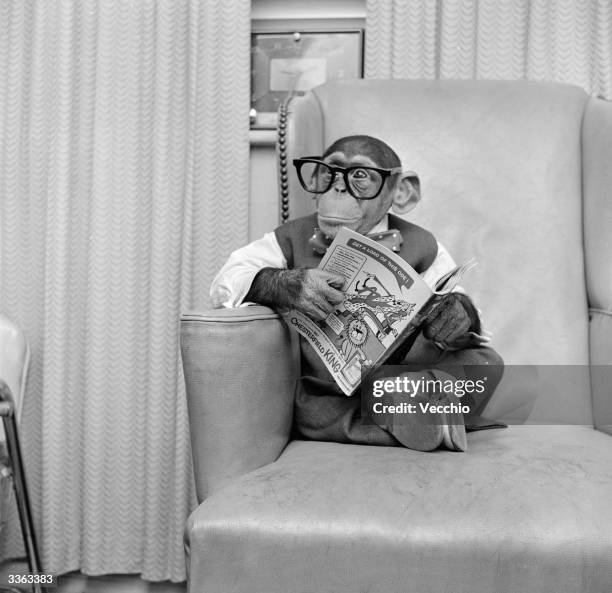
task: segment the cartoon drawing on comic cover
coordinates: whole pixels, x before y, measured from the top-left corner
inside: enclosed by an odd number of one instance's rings
[[[342,330],[338,333],[330,325],[322,324],[322,330],[340,351],[346,362],[343,372],[349,381],[355,374],[359,373],[362,365],[370,365],[379,358],[398,335],[394,325],[399,321],[407,318],[413,313],[416,303],[410,303],[399,299],[387,291],[375,274],[365,272],[355,283],[354,288],[346,293],[346,298],[341,307],[335,312],[335,316],[342,326]]]

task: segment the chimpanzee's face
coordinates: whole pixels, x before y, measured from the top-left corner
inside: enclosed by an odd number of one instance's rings
[[[385,215],[392,204],[397,186],[394,176],[383,181],[383,186],[378,196],[373,199],[359,199],[351,195],[347,190],[342,174],[337,173],[331,188],[325,194],[318,194],[316,198],[318,221],[319,228],[326,235],[333,238],[342,226],[363,234],[368,233]],[[354,167],[358,166],[380,168],[386,167],[376,162],[369,156],[361,154],[346,154],[341,151],[330,153],[322,161],[334,167]],[[368,170],[352,169],[351,178],[358,187],[361,182],[360,177],[367,183]]]

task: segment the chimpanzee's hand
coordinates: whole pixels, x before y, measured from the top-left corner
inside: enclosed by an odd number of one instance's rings
[[[470,331],[474,331],[479,322],[477,312],[467,296],[459,293],[450,293],[440,302],[434,311],[432,317],[427,320],[424,324],[424,336],[428,339],[436,342],[450,345]]]
[[[291,309],[296,309],[315,321],[324,320],[344,298],[344,293],[340,291],[346,279],[341,275],[331,274],[318,269],[308,269],[302,268],[290,270],[286,269],[262,268],[255,277],[245,300],[254,302],[271,307],[281,312],[285,312]]]
[[[306,269],[301,290],[298,297],[291,307],[301,312],[315,321],[319,321],[326,318],[344,298],[344,294],[340,289],[344,285],[345,277],[316,269]]]

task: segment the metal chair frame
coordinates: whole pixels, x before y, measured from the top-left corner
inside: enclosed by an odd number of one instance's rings
[[[33,518],[28,492],[17,423],[18,407],[14,402],[21,400],[16,400],[8,384],[0,376],[0,415],[2,419],[5,433],[9,467],[13,484],[29,571],[34,574],[41,574],[42,568],[35,533]],[[26,339],[25,344],[26,351],[21,376],[20,386],[23,391],[29,362],[29,346]],[[44,589],[40,583],[33,583],[32,590],[36,593],[41,593]],[[0,321],[5,326],[12,323],[0,314]],[[4,589],[12,592],[16,589]],[[20,331],[15,327],[15,331]]]

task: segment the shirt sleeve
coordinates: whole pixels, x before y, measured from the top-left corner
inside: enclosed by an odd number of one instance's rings
[[[287,263],[274,232],[264,234],[262,238],[251,243],[231,253],[227,261],[213,280],[210,291],[211,300],[215,308],[230,308],[252,304],[243,302],[250,288],[256,274],[264,267],[287,268]]]

